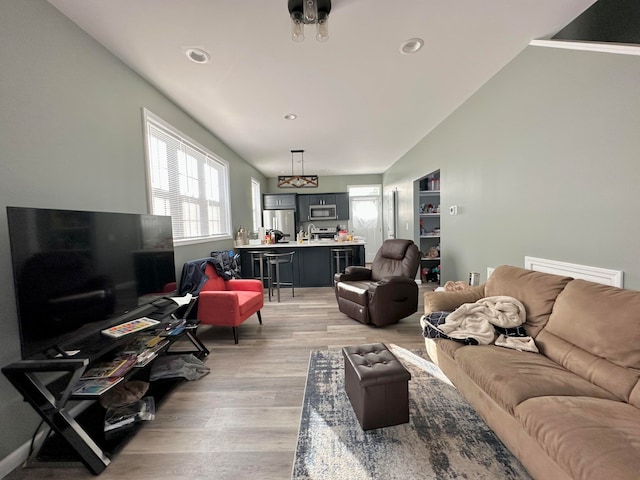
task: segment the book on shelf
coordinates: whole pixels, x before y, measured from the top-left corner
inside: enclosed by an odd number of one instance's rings
[[[136,357],[137,362],[134,366],[139,367],[147,365],[153,358],[157,357],[158,352],[170,342],[168,340],[156,335],[145,335],[134,339],[123,347],[119,353],[121,355],[128,355]]]
[[[130,356],[128,355],[115,358],[109,361],[99,362],[93,365],[82,374],[81,379],[101,379],[121,376],[125,374],[134,366],[137,361],[136,356]]]
[[[153,344],[153,346],[146,348],[144,351],[137,355],[137,362],[136,367],[141,367],[145,366],[152,360],[158,356],[158,352],[163,348],[170,342],[166,339],[162,339],[162,341]]]
[[[123,377],[110,377],[108,378],[86,379],[81,379],[72,390],[73,395],[82,396],[99,396],[123,380]]]
[[[137,356],[137,362],[135,366],[136,367],[143,367],[147,365],[154,359],[158,356],[158,354],[150,349],[146,351]]]
[[[156,325],[160,323],[160,321],[146,317],[143,317],[131,320],[100,331],[103,334],[115,338],[119,338],[148,328]]]
[[[153,334],[151,335],[141,335],[137,336],[123,346],[119,351],[119,355],[138,355],[150,348],[154,348],[157,344],[161,343],[164,339],[158,335]]]
[[[123,375],[128,372],[135,362],[131,362],[131,357],[128,356],[124,357],[117,357],[112,360],[95,363],[89,367],[89,369],[82,374],[82,379],[95,378],[101,378],[118,377]]]

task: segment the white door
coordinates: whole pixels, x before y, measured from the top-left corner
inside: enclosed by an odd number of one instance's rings
[[[382,245],[382,209],[380,196],[350,196],[350,231],[355,235],[364,237],[366,242],[365,251],[365,261],[368,263],[372,262],[377,252]]]

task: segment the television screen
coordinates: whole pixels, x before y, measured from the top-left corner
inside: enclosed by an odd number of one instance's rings
[[[163,216],[14,207],[7,207],[7,213],[20,333],[22,357],[49,356],[65,351],[66,347],[106,327],[123,321],[126,315],[145,310],[153,301],[175,289],[175,272],[171,218]]]

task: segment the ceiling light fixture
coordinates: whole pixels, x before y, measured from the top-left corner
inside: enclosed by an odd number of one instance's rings
[[[419,51],[424,45],[424,40],[417,38],[413,38],[406,41],[401,45],[400,50],[402,54],[413,54]]]
[[[202,64],[208,63],[210,60],[210,54],[203,49],[194,47],[195,48],[190,48],[186,49],[185,53],[188,58],[195,63]]]
[[[287,120],[293,120],[297,119],[297,115],[292,113],[291,113],[284,115],[284,117],[283,118]]]
[[[304,175],[304,157],[303,159],[304,150],[291,150],[291,176],[278,176],[278,188],[317,188],[319,183],[317,175]],[[294,175],[294,154],[301,154],[300,164],[301,163],[301,175]]]
[[[325,42],[329,39],[328,26],[328,17],[331,10],[331,0],[288,0],[288,8],[291,20],[292,38],[295,42],[302,42],[304,39],[304,25],[316,25],[316,38],[318,42]]]

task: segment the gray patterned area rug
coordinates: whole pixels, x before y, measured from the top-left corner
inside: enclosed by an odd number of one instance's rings
[[[413,376],[409,383],[410,423],[365,432],[361,429],[344,389],[343,357],[340,350],[316,351],[311,352],[292,479],[336,480],[393,479],[531,479],[524,468],[452,385],[437,366],[421,357],[419,352],[415,353],[394,345],[387,345]]]

